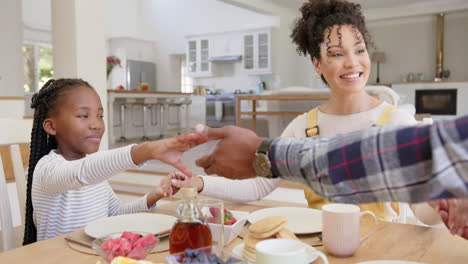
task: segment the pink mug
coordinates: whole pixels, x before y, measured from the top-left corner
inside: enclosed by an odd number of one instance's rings
[[[323,206],[322,207],[322,223],[323,227],[322,234],[323,243],[326,251],[333,255],[340,257],[347,257],[354,254],[361,244],[365,240],[376,231],[377,223],[376,215],[369,211],[360,212],[360,208],[358,206],[349,204],[328,204]],[[374,225],[372,230],[362,238],[360,236],[360,225],[362,216],[366,214],[371,215],[374,221]]]

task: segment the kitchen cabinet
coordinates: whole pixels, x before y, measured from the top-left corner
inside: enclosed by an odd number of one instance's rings
[[[187,71],[190,76],[195,77],[207,77],[212,76],[212,66],[210,61],[209,63],[210,51],[210,39],[206,38],[200,38],[196,39],[189,39],[187,43]]]
[[[210,57],[233,56],[242,55],[241,35],[237,34],[222,34],[220,35],[216,35],[211,38],[210,45],[211,43],[210,50]]]
[[[262,31],[251,32],[243,35],[243,70],[251,74],[271,74],[271,32],[268,30],[264,30]]]

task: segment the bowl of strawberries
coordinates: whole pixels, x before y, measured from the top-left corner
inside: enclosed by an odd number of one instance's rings
[[[120,233],[114,233],[101,237],[95,239],[92,243],[92,248],[101,255],[101,256],[107,263],[111,263],[114,258],[119,256],[126,257],[137,260],[142,260],[151,252],[158,242],[158,238],[152,234],[144,232],[126,232]]]
[[[229,211],[224,208],[224,213],[223,217],[224,221],[224,244],[226,245],[239,235],[244,225],[247,220],[249,213],[244,211]],[[217,221],[214,219],[218,219],[220,212],[219,208],[215,208],[211,207],[213,208],[209,208],[211,217],[207,217],[207,222],[212,234],[213,241],[219,242],[221,231],[220,233],[221,224],[217,224]]]

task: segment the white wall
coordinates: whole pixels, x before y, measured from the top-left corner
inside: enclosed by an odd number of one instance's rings
[[[430,16],[422,16],[404,19],[399,19],[371,22],[368,25],[369,30],[378,49],[385,52],[387,60],[380,68],[380,78],[382,83],[390,83],[401,82],[404,76],[410,73],[418,73],[422,72],[427,80],[433,80],[435,76],[436,58],[436,15]],[[465,48],[468,47],[468,36],[467,32],[468,24],[468,12],[464,12],[450,13],[446,15],[445,20],[444,63],[444,69],[449,69],[451,72],[450,80],[459,81],[468,80],[468,68],[466,64],[468,57],[468,53]],[[375,82],[376,78],[376,66],[373,66],[370,78],[370,82]]]
[[[151,37],[143,35],[141,21],[142,21],[141,14],[141,0],[104,0],[105,8],[105,30],[106,38],[124,37],[128,37],[144,39],[155,39]]]
[[[22,7],[23,22],[27,25],[42,29],[50,30],[51,26],[51,0],[21,0],[23,6]]]
[[[21,100],[17,99],[19,100],[0,100],[0,118],[18,119],[22,119],[24,114],[25,100]]]
[[[24,28],[23,29],[23,37],[25,41],[47,43],[51,43],[51,0],[22,0],[22,19]]]
[[[0,4],[0,31],[2,35],[0,42],[0,96],[23,96],[23,66],[21,45],[23,40],[22,35],[21,8],[21,1],[13,0],[2,0]]]
[[[105,68],[106,52],[104,22],[104,0],[71,0],[67,1],[57,0],[52,0],[52,23],[54,24],[53,31],[53,48],[54,78],[82,78],[88,82],[93,86],[100,97],[104,109],[104,113],[107,113],[107,96],[106,73]],[[101,149],[107,149],[109,143],[104,139],[100,146]],[[107,138],[107,131],[103,134],[103,139]]]

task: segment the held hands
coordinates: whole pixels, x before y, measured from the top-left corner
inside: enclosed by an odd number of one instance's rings
[[[178,192],[180,188],[190,186],[196,187],[198,192],[203,188],[203,180],[199,177],[189,177],[182,173],[178,171],[174,171],[163,179],[153,192],[150,193],[147,198],[147,205],[149,209],[155,203],[159,200],[165,197],[171,197]]]
[[[257,177],[253,167],[253,161],[255,153],[262,141],[262,138],[258,137],[255,133],[249,130],[233,126],[227,126],[220,128],[212,128],[205,126],[202,130],[196,132],[205,136],[207,140],[220,140],[214,149],[212,153],[197,160],[196,164],[200,167],[204,168],[205,173],[210,174],[217,174],[229,178],[239,179]]]
[[[443,199],[430,202],[429,203],[439,214],[441,218],[444,223],[448,228],[452,234],[460,236],[468,240],[468,199]]]
[[[155,190],[148,194],[147,199],[147,204],[148,208],[149,208],[154,205],[157,201],[165,197],[172,197],[178,190],[179,189],[172,188],[171,181],[172,179],[169,174],[168,176],[161,180],[159,184],[155,189]]]
[[[181,172],[177,171],[173,171],[169,176],[172,180],[171,181],[172,187],[173,189],[178,190],[183,187],[192,187],[196,188],[197,192],[199,192],[203,189],[204,185],[203,179],[199,176],[191,177],[189,177]]]

